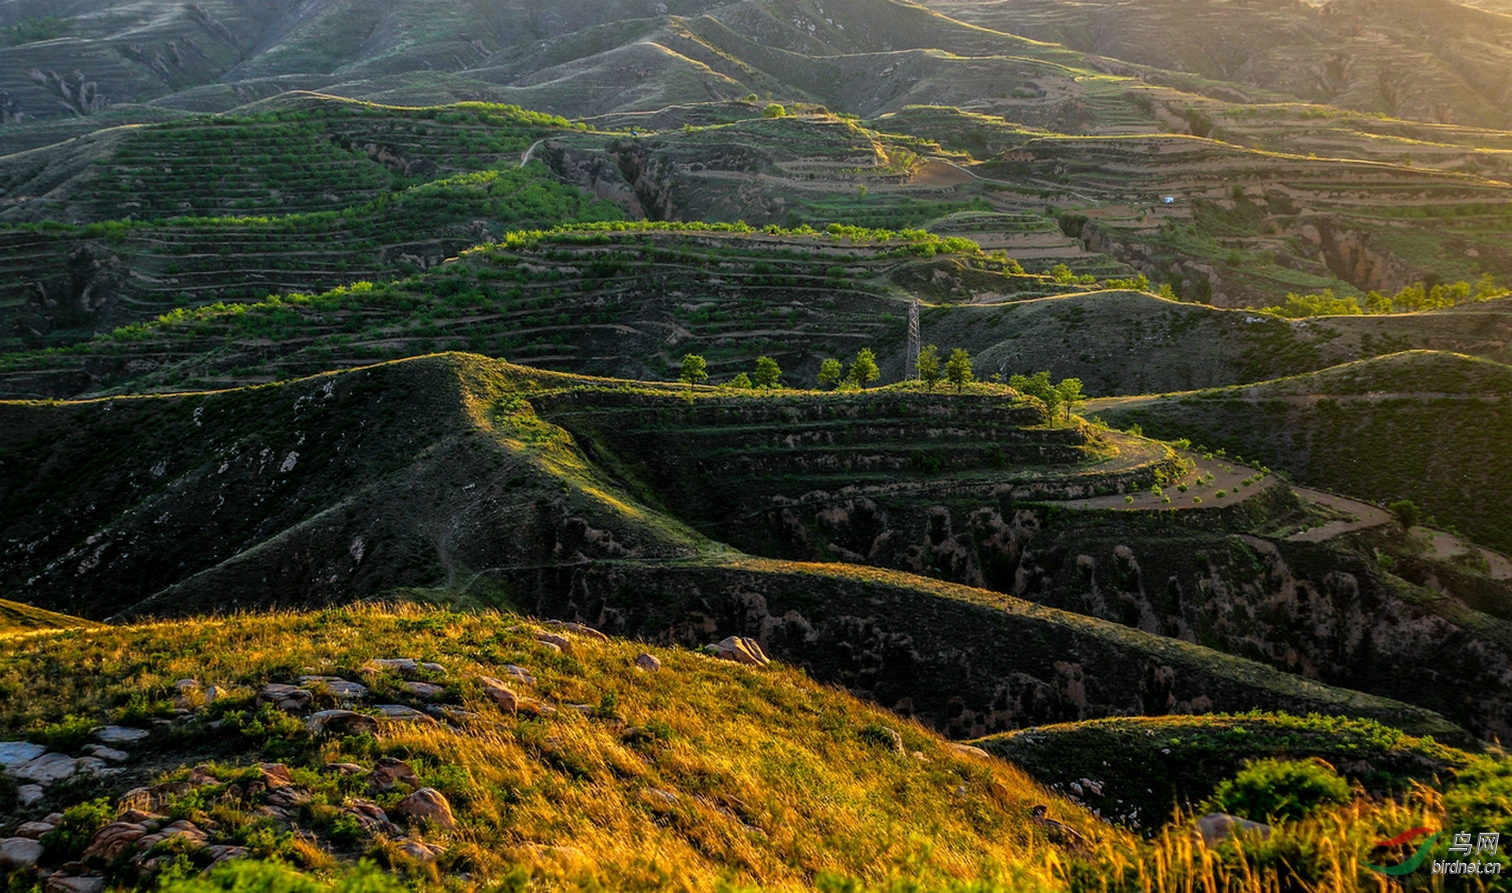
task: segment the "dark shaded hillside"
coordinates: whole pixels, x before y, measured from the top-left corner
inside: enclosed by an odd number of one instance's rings
[[[1296,527],[1301,511],[1283,486],[1178,513],[1063,509],[1057,499],[1171,481],[1167,448],[1078,427],[1046,428],[1038,411],[989,399],[891,391],[777,396],[574,378],[453,353],[241,391],[0,406],[1,583],[28,603],[89,617],[175,615],[351,601],[403,589],[476,604],[502,601],[656,638],[743,633],[889,703],[910,697],[935,726],[975,735],[1032,722],[1168,710],[1240,709],[1258,703],[1289,710],[1337,697],[1318,683],[1344,684],[1441,710],[1480,735],[1508,728],[1499,681],[1509,653],[1507,623],[1457,607],[1458,602],[1387,578],[1346,552],[1274,542],[1264,532]],[[909,645],[927,634],[949,641],[977,627],[1042,642],[991,657],[990,669],[960,675],[984,650]],[[1476,682],[1478,708],[1469,710],[1422,684],[1422,668]],[[769,555],[884,565],[874,568],[746,562],[725,542]],[[1118,673],[1135,653],[1156,655],[1143,677]],[[768,524],[733,528],[716,519],[749,510]],[[989,431],[997,452],[947,433]],[[683,438],[668,437],[684,414],[696,423]],[[1047,617],[1032,601],[1082,612]],[[1233,665],[1229,652],[1272,665]]]
[[[1509,372],[1503,364],[1439,353],[1419,352],[1388,356],[1299,377],[1238,388],[1098,404],[1095,411],[1116,425],[1140,424],[1152,436],[1179,437],[1230,450],[1288,471],[1299,481],[1384,503],[1410,497],[1443,524],[1453,525],[1478,541],[1505,551],[1512,548],[1507,482],[1512,479],[1512,457],[1505,446],[1512,437],[1512,406],[1509,402]]]

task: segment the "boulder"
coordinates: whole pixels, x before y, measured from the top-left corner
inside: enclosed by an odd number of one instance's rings
[[[445,694],[445,687],[436,684],[416,681],[407,681],[400,686],[401,690],[414,697],[426,700],[434,700]]]
[[[319,734],[351,735],[377,732],[378,722],[374,717],[343,709],[331,709],[317,712],[306,719],[306,724],[312,733]]]
[[[17,796],[22,806],[30,806],[42,800],[45,795],[45,792],[42,786],[35,784],[24,784],[17,787]]]
[[[403,830],[391,822],[383,809],[375,804],[365,800],[354,800],[351,804],[344,808],[345,812],[353,815],[363,830],[370,834],[381,833],[390,836],[399,836]]]
[[[424,823],[445,829],[455,829],[456,823],[449,802],[439,791],[427,787],[418,790],[411,794],[394,807],[394,813],[418,823]]]
[[[635,660],[634,665],[641,670],[648,672],[656,672],[660,670],[662,666],[661,661],[656,657],[648,653],[641,653]]]
[[[364,775],[369,773],[369,770],[357,764],[346,762],[332,762],[327,764],[323,767],[325,771],[338,772],[344,775]]]
[[[73,758],[57,752],[48,752],[33,760],[9,770],[9,774],[16,779],[45,787],[79,772],[92,773],[105,765],[103,761],[93,757]]]
[[[566,654],[571,654],[573,646],[570,640],[563,636],[551,633],[542,633],[537,636],[538,643]]]
[[[1215,813],[1204,815],[1195,821],[1194,830],[1206,846],[1213,847],[1239,834],[1258,834],[1262,839],[1269,838],[1271,829],[1269,825],[1226,814]]]
[[[383,718],[389,721],[400,722],[413,722],[430,725],[436,725],[436,720],[430,716],[409,706],[392,704],[383,704],[375,708]]]
[[[973,745],[957,743],[952,743],[948,746],[958,755],[980,758],[986,758],[990,759],[992,755],[987,751],[982,748]]]
[[[283,763],[260,763],[259,768],[262,782],[268,790],[275,790],[292,785],[294,781],[290,769]]]
[[[211,859],[211,863],[206,870],[227,861],[234,859],[245,858],[250,855],[250,851],[247,847],[231,845],[213,845],[206,847],[205,852]]]
[[[402,784],[414,789],[421,786],[414,770],[407,762],[391,757],[384,757],[377,761],[371,773],[368,784],[369,790],[376,792],[387,792]]]
[[[397,842],[398,850],[410,858],[423,862],[435,862],[445,851],[443,847],[425,842],[405,838]]]
[[[150,732],[148,730],[112,725],[94,729],[94,736],[98,741],[108,744],[128,744],[137,742],[149,736]]]
[[[34,839],[39,839],[42,835],[55,829],[56,825],[55,823],[43,821],[39,822],[32,821],[21,824],[16,830],[15,835],[19,837]]]
[[[278,683],[266,683],[257,693],[257,704],[272,704],[280,710],[291,713],[300,712],[308,708],[314,699],[312,693],[293,685]]]
[[[0,769],[10,772],[17,766],[31,761],[41,756],[47,752],[47,748],[41,745],[23,741],[0,742]]]
[[[83,748],[85,753],[102,760],[113,763],[123,762],[129,758],[129,754],[124,751],[98,744],[90,744]]]
[[[536,681],[535,677],[523,668],[509,663],[504,669],[507,677],[528,685],[534,685]]]
[[[567,622],[556,620],[546,621],[546,625],[588,638],[606,642],[610,638],[600,631],[584,624],[577,622]]]
[[[367,697],[369,690],[365,685],[334,676],[300,676],[299,687],[313,692],[323,690],[339,701],[350,702],[359,701]]]
[[[769,664],[770,660],[757,641],[745,637],[731,636],[710,647],[710,653],[719,658],[743,664],[756,666]]]
[[[28,837],[0,838],[0,869],[13,870],[29,870],[35,868],[43,853],[43,846],[39,841]]]
[[[108,864],[135,846],[135,844],[149,833],[144,825],[131,822],[117,821],[106,825],[94,834],[84,850],[83,859],[87,861],[97,861]]]
[[[514,712],[518,709],[519,697],[501,681],[492,677],[480,676],[476,679],[484,691],[503,711]]]
[[[105,880],[102,876],[92,875],[67,875],[60,873],[48,878],[44,887],[45,893],[102,893],[105,885]]]

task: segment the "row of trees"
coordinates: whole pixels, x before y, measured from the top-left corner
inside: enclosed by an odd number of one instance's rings
[[[1023,394],[1040,400],[1054,418],[1059,413],[1066,421],[1085,400],[1081,379],[1067,378],[1052,384],[1048,371],[1042,371],[1029,375],[1015,374],[1008,379],[1008,385]],[[930,390],[943,379],[954,385],[958,393],[975,380],[970,356],[965,349],[955,347],[942,365],[938,346],[931,344],[922,348],[918,361],[918,379]],[[837,358],[827,358],[821,364],[817,377],[818,386],[828,389],[864,388],[881,375],[871,348],[862,348],[846,368]],[[781,369],[774,359],[763,356],[757,358],[754,376],[741,371],[728,384],[738,388],[774,389],[780,387]],[[705,357],[688,353],[682,359],[678,379],[691,386],[705,382],[709,378]]]
[[[1292,319],[1329,315],[1347,315],[1405,313],[1444,308],[1471,302],[1485,301],[1505,296],[1512,292],[1498,284],[1490,274],[1486,274],[1474,285],[1466,281],[1434,284],[1430,287],[1420,284],[1409,285],[1390,296],[1371,290],[1361,299],[1351,296],[1337,296],[1331,289],[1305,294],[1288,293],[1283,304],[1262,308],[1266,312]]]

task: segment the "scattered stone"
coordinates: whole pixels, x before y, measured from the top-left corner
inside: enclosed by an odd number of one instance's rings
[[[92,875],[80,875],[70,876],[59,873],[48,878],[44,887],[45,893],[102,893],[105,885],[105,880],[102,876]]]
[[[197,680],[190,678],[177,680],[174,684],[175,691],[184,692],[198,690],[201,684]]]
[[[549,633],[542,633],[537,635],[537,641],[541,644],[549,647],[553,647],[563,653],[571,654],[573,649],[572,643],[565,637],[560,635]]]
[[[129,758],[129,754],[124,751],[97,744],[90,744],[83,747],[84,752],[99,759],[114,763],[124,762]]]
[[[291,786],[279,789],[272,794],[269,799],[270,804],[281,809],[290,810],[308,804],[312,799],[312,795],[309,791]]]
[[[436,720],[430,716],[409,706],[392,704],[386,704],[375,707],[387,721],[404,722],[417,722],[423,724],[436,725]]]
[[[427,862],[433,862],[445,852],[444,847],[407,838],[404,838],[396,842],[398,849],[407,856],[418,861]]]
[[[215,685],[211,685],[205,691],[205,704],[212,704],[227,694],[227,691]]]
[[[660,670],[662,666],[661,660],[649,653],[641,653],[635,660],[634,665],[641,670],[648,672],[656,672]]]
[[[327,764],[323,767],[325,771],[329,771],[338,772],[344,775],[364,775],[369,773],[369,770],[357,764],[346,762],[333,762]]]
[[[37,784],[45,787],[79,772],[90,774],[94,773],[105,766],[104,761],[94,757],[73,758],[61,753],[49,752],[33,760],[10,769],[8,774],[17,779]]]
[[[1042,804],[1031,807],[1031,817],[1034,822],[1046,830],[1048,837],[1054,842],[1071,846],[1075,848],[1085,850],[1087,845],[1086,838],[1079,831],[1064,823],[1048,817],[1048,807]]]
[[[391,757],[384,757],[376,763],[369,779],[368,789],[375,792],[386,792],[392,790],[400,784],[404,784],[413,789],[420,786],[418,778],[414,770],[407,762]]]
[[[42,786],[34,784],[21,785],[17,789],[17,794],[19,801],[22,806],[30,806],[40,801],[45,796],[45,792]]]
[[[11,870],[29,870],[35,867],[43,854],[43,846],[38,840],[27,837],[13,837],[0,840],[0,868]]]
[[[541,640],[537,642],[544,648],[553,653],[562,653],[563,649],[556,643],[548,641]]]
[[[769,665],[770,660],[756,641],[747,637],[730,636],[716,645],[710,646],[712,654],[720,659],[731,660],[746,665]]]
[[[135,844],[149,833],[147,828],[142,824],[118,821],[106,825],[94,834],[83,853],[83,859],[110,863],[132,848]]]
[[[529,699],[520,699],[518,705],[518,713],[539,717],[547,717],[556,715],[557,711],[553,706],[537,700]]]
[[[359,701],[367,697],[369,690],[365,685],[334,676],[300,676],[299,681],[300,688],[317,690],[322,689],[340,701]]]
[[[231,845],[212,845],[205,848],[205,853],[212,859],[211,864],[206,868],[212,868],[224,862],[234,859],[246,858],[250,855],[250,851],[247,847]]]
[[[1238,834],[1257,833],[1263,839],[1270,837],[1271,829],[1269,825],[1222,813],[1215,813],[1202,816],[1196,820],[1194,828],[1206,846],[1213,847]]]
[[[596,706],[584,703],[586,704],[571,704],[567,705],[569,709],[573,710],[586,717],[591,718],[597,716],[598,710]]]
[[[0,742],[0,767],[9,772],[15,767],[33,760],[47,752],[47,748],[41,745],[23,741]]]
[[[558,620],[551,620],[544,622],[549,626],[600,641],[606,641],[610,638],[600,631],[584,624],[577,622],[566,622]]]
[[[449,705],[430,705],[425,708],[427,713],[446,720],[455,724],[461,724],[476,719],[478,714],[464,709]]]
[[[675,804],[679,801],[679,797],[675,794],[658,788],[647,788],[646,793],[649,798],[668,805]]]
[[[277,763],[260,763],[259,767],[261,774],[261,780],[268,790],[275,790],[292,785],[294,783],[291,771],[285,764]],[[196,772],[202,771],[206,767],[196,767]]]
[[[21,824],[16,830],[15,836],[24,838],[35,839],[39,839],[42,835],[55,829],[57,824],[45,821],[39,822],[32,821]]]
[[[307,718],[306,723],[312,733],[323,734],[351,735],[376,732],[378,728],[378,721],[371,716],[344,709],[333,709],[318,712]]]
[[[94,736],[98,741],[108,744],[128,744],[137,742],[149,736],[150,732],[148,730],[111,725],[95,729]]]
[[[403,833],[401,828],[391,822],[383,809],[372,802],[361,800],[355,800],[343,810],[354,816],[363,830],[370,834],[380,833],[396,837]]]
[[[313,694],[296,686],[282,683],[266,683],[257,693],[257,704],[273,704],[277,709],[290,713],[301,712],[309,707],[313,700]]]
[[[952,743],[948,746],[958,755],[990,759],[992,755],[987,751],[982,748],[973,745],[958,743]]]
[[[401,686],[402,690],[415,697],[427,700],[433,700],[445,694],[445,687],[431,683],[415,681],[406,681]]]
[[[511,664],[505,666],[505,672],[507,677],[529,685],[535,685],[537,679],[524,668]]]
[[[501,681],[492,677],[478,676],[477,680],[487,695],[493,699],[500,709],[510,712],[514,712],[518,709],[519,697]]]
[[[398,658],[396,659],[374,659],[365,664],[363,669],[370,672],[394,671],[406,676],[418,674],[419,665],[417,660],[406,658]]]
[[[441,793],[432,788],[426,787],[418,790],[408,796],[394,807],[395,814],[406,817],[413,821],[428,823],[443,829],[452,829],[457,826],[449,803]]]
[[[146,827],[159,826],[166,817],[161,815],[132,808],[127,810],[116,819],[119,821],[140,824]]]
[[[875,727],[877,735],[885,740],[887,748],[899,755],[906,755],[907,751],[901,734],[892,728],[883,726]],[[867,729],[866,732],[870,733],[872,729]],[[882,743],[880,740],[874,743]]]

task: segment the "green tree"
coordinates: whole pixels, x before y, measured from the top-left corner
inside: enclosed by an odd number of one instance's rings
[[[781,371],[776,361],[769,357],[762,356],[757,358],[754,379],[755,386],[765,389],[777,387],[781,375]]]
[[[1055,392],[1064,413],[1064,417],[1068,422],[1077,405],[1085,402],[1085,397],[1081,380],[1077,378],[1065,378],[1055,386]]]
[[[973,379],[972,365],[967,351],[961,348],[954,348],[945,365],[945,377],[956,386],[958,393],[962,391],[966,385],[972,383]]]
[[[838,359],[828,358],[821,363],[817,377],[817,382],[821,387],[834,388],[839,385],[844,374],[842,365]]]
[[[769,118],[781,118],[786,116],[786,111],[784,106],[774,102],[765,106],[762,112],[763,116]]]
[[[750,377],[744,372],[740,372],[731,380],[730,385],[737,388],[746,389],[752,388],[752,382]]]
[[[1048,371],[1041,371],[1029,376],[1018,374],[1011,376],[1008,385],[1023,394],[1040,400],[1045,406],[1051,417],[1054,417],[1060,398],[1056,389],[1051,383]]]
[[[926,384],[926,387],[930,390],[940,381],[942,374],[937,345],[930,344],[922,348],[919,355],[917,364],[919,380]]]
[[[1411,528],[1417,524],[1420,516],[1420,508],[1410,499],[1402,499],[1389,504],[1388,509],[1404,530]]]
[[[864,389],[868,382],[878,379],[880,373],[873,352],[870,348],[862,348],[850,366],[848,376]]]
[[[706,360],[703,356],[695,354],[687,354],[682,358],[678,379],[689,384],[690,390],[694,384],[701,383],[707,380],[708,376]]]

